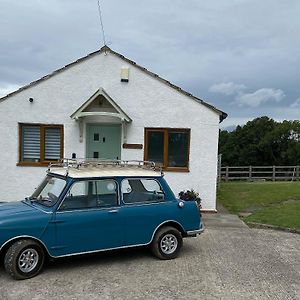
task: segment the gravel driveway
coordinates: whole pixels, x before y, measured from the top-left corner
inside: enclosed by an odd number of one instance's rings
[[[47,264],[40,276],[24,281],[13,281],[0,267],[0,299],[140,299],[268,299],[300,299],[300,235],[276,231],[257,229],[249,229],[237,217],[232,215],[215,214],[205,216],[206,231],[196,238],[185,239],[183,249],[180,257],[171,261],[161,261],[152,257],[146,249],[134,249],[78,258],[58,260]]]

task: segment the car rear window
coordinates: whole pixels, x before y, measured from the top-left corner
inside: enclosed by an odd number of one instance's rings
[[[153,179],[124,179],[121,184],[122,198],[124,203],[129,204],[140,203],[159,202],[164,201],[164,194],[159,183]]]

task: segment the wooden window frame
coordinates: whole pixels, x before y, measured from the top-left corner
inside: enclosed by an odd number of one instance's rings
[[[162,167],[164,171],[177,172],[189,172],[190,147],[191,131],[191,129],[173,128],[145,128],[144,131],[144,160],[148,161],[148,136],[149,132],[163,132],[164,134],[164,144],[163,165]],[[187,157],[187,166],[185,167],[169,167],[168,164],[168,151],[169,153],[168,145],[169,133],[188,133]]]
[[[60,159],[64,158],[63,157],[64,149],[64,129],[63,125],[51,124],[46,124],[26,123],[19,123],[19,161],[16,166],[48,166],[50,162],[55,162],[55,160],[45,160],[45,129],[48,128],[59,128],[60,130],[61,137],[60,144]],[[22,149],[23,145],[22,142],[22,128],[27,126],[34,127],[39,127],[40,129],[40,161],[38,162],[30,162],[22,161]]]

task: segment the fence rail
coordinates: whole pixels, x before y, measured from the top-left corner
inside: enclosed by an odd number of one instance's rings
[[[219,181],[245,180],[252,181],[259,180],[282,181],[299,181],[300,177],[300,166],[228,166],[219,168],[218,177]]]

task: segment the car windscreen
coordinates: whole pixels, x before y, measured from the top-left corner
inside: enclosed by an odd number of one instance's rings
[[[31,201],[32,201],[36,202],[45,206],[52,206],[58,201],[59,197],[63,190],[66,184],[66,180],[57,177],[49,176],[49,175],[45,177],[45,178],[29,199]]]

